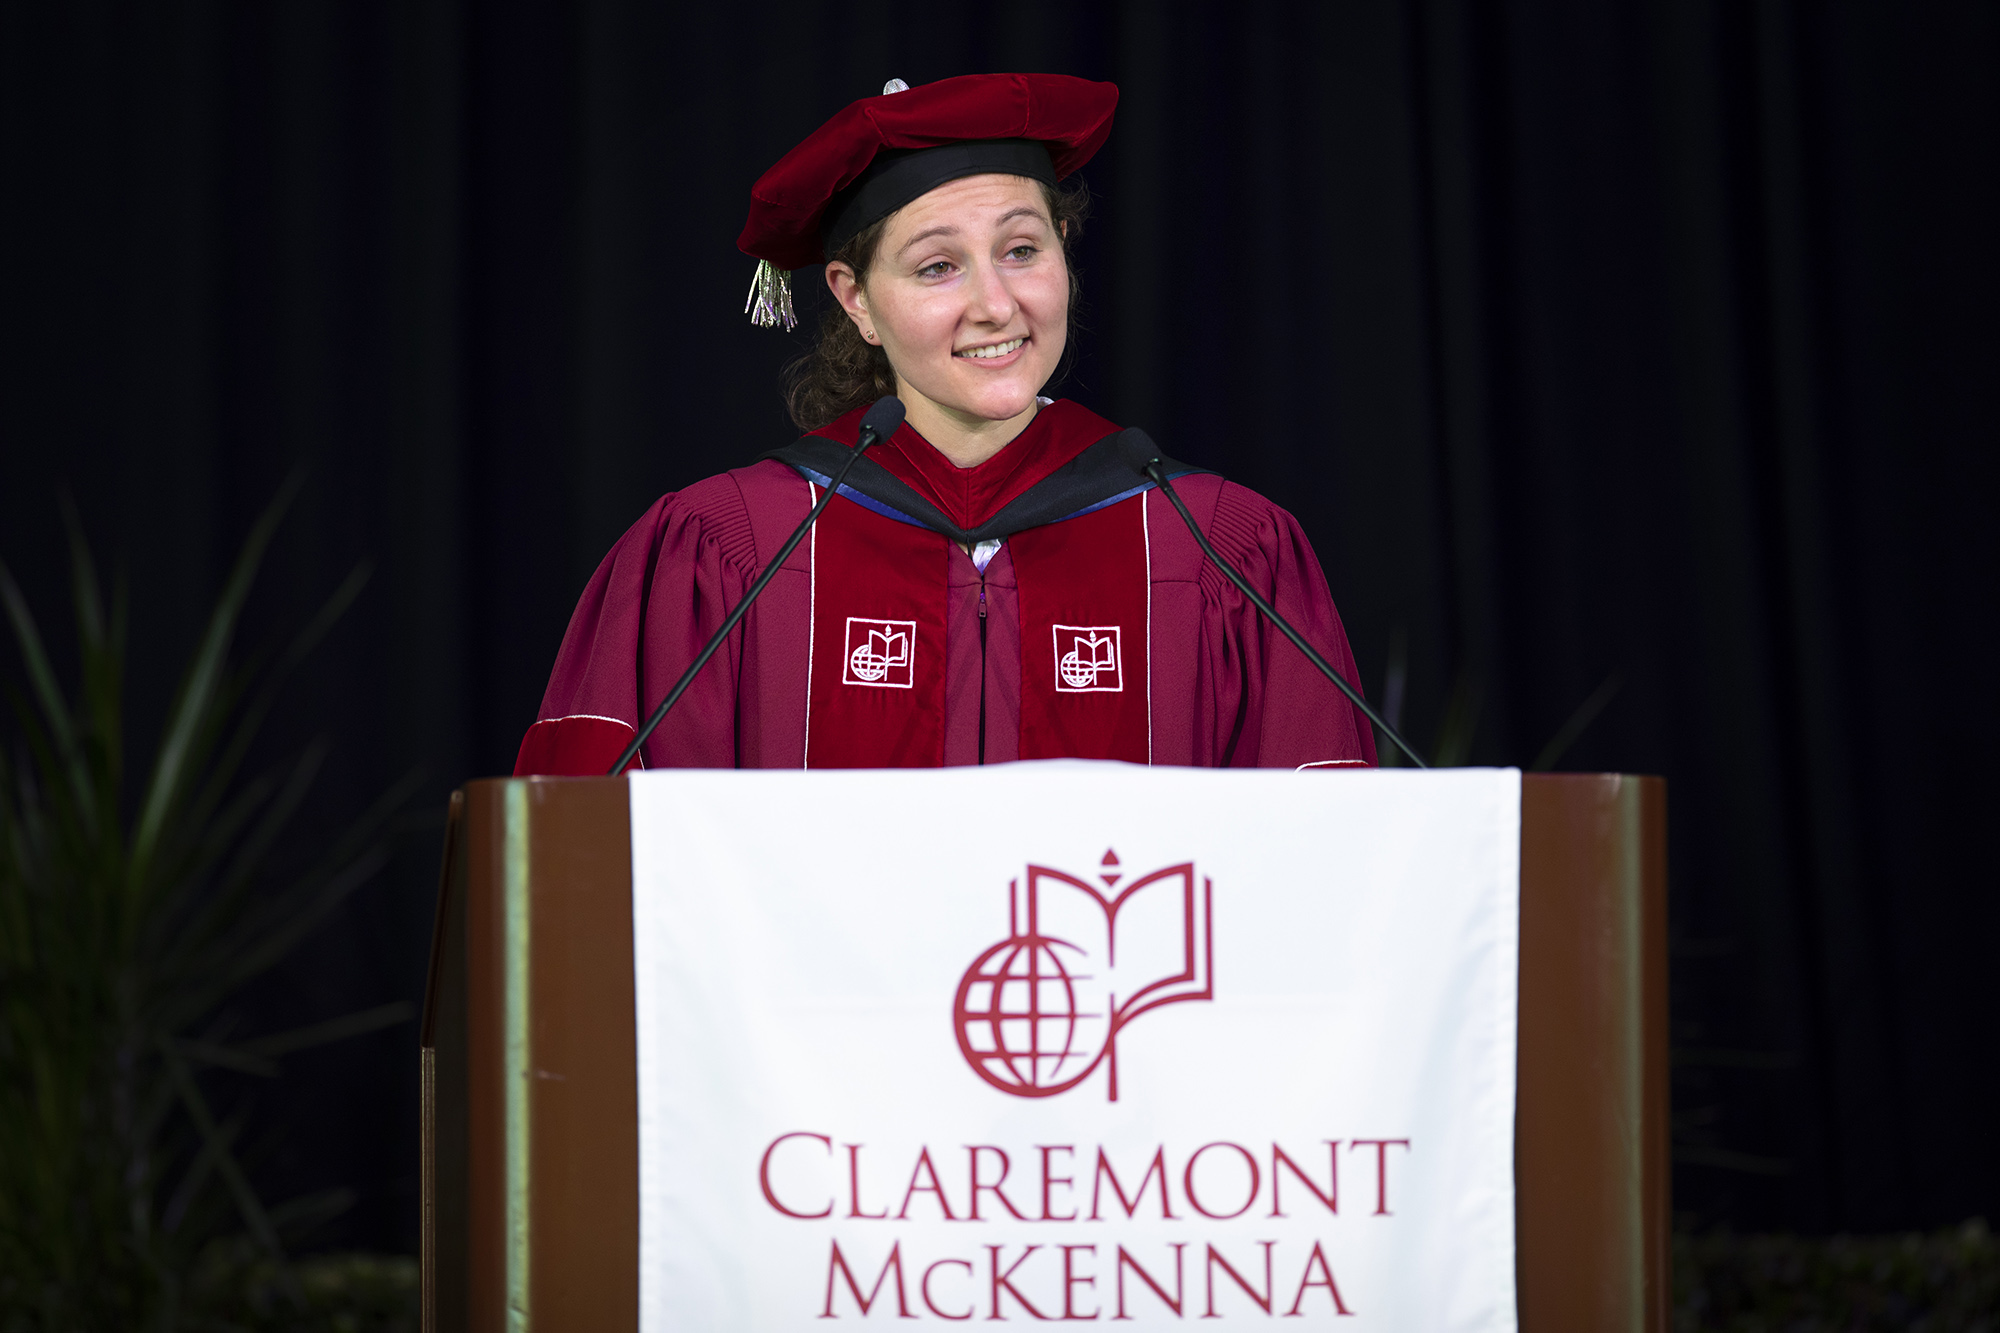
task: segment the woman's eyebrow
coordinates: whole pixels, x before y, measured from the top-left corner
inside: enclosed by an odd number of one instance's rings
[[[941,224],[921,231],[910,238],[896,251],[899,256],[913,246],[923,241],[939,236],[956,235],[958,228],[947,224]]]
[[[896,252],[899,256],[918,243],[941,236],[956,236],[960,230],[951,224],[940,224],[921,231],[909,238]],[[1030,205],[1019,205],[1003,214],[995,222],[996,228],[1023,216],[1046,222],[1046,218],[1042,211]]]

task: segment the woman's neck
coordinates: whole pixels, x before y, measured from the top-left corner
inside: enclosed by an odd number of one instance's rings
[[[1033,420],[1040,407],[1039,399],[1032,402],[1026,411],[1014,417],[998,421],[968,416],[936,403],[913,390],[899,379],[898,394],[906,404],[906,424],[956,467],[966,469],[976,467],[995,456],[1022,433]]]

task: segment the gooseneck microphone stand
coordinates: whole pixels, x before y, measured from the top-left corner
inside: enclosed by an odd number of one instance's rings
[[[708,663],[838,492],[852,466],[868,448],[895,433],[905,417],[905,406],[893,395],[878,399],[862,417],[856,444],[809,513],[789,537],[636,734],[608,772],[611,777],[622,773],[704,666]]]
[[[1166,476],[1162,460],[1155,456],[1141,468],[1174,507],[1205,555],[1250,601],[1261,614],[1293,643],[1320,672],[1333,684],[1420,769],[1429,767],[1409,743],[1361,695],[1239,572],[1216,551]]]

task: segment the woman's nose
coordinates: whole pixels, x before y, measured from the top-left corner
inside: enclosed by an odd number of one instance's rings
[[[1004,277],[996,265],[989,262],[978,265],[971,271],[967,315],[978,322],[1002,325],[1010,322],[1015,308],[1015,303]]]

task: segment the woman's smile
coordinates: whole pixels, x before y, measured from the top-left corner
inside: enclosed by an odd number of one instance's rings
[[[997,343],[972,347],[953,353],[957,357],[963,359],[995,360],[1005,358],[1017,351],[1030,341],[1027,336],[1022,336]]]

